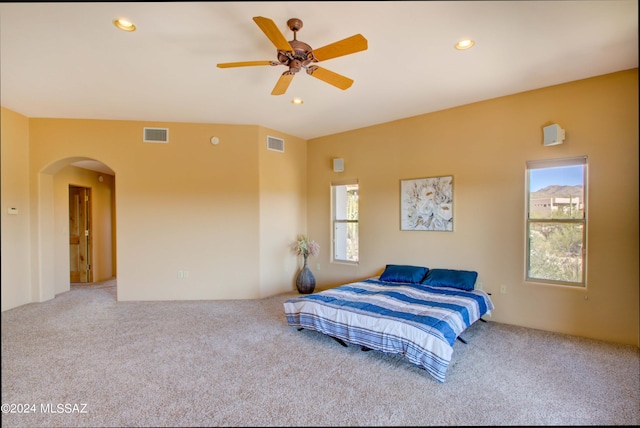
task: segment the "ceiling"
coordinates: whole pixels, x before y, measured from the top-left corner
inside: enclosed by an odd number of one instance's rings
[[[568,1],[379,1],[367,2],[327,1],[277,2],[137,2],[0,3],[0,105],[32,118],[72,118],[258,125],[305,139],[314,138],[561,83],[638,67],[638,0]],[[285,95],[274,96],[270,94],[285,67],[217,68],[218,63],[276,59],[276,48],[251,18],[258,16],[271,18],[288,41],[294,39],[286,20],[299,17],[304,23],[296,38],[318,48],[359,33],[369,41],[367,50],[317,63],[322,67],[355,80],[351,87],[343,91],[303,72],[297,73]],[[111,21],[123,17],[136,24],[136,32],[122,32]],[[456,51],[453,45],[462,38],[473,38],[477,44],[468,51]],[[291,104],[293,97],[303,98],[304,105]]]

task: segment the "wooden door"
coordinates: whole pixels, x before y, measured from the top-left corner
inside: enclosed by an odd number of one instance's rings
[[[70,262],[70,283],[83,283],[92,282],[91,259],[90,261],[91,249],[91,210],[90,189],[82,187],[74,186],[69,185],[69,240]]]

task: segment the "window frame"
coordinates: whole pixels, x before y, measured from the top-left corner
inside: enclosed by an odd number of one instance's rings
[[[525,261],[524,270],[525,282],[530,283],[539,283],[581,289],[587,288],[587,254],[588,218],[588,167],[587,156],[576,156],[578,157],[526,161],[525,180],[525,223],[524,227],[525,239]],[[530,277],[531,250],[530,233],[532,224],[573,224],[582,226],[581,271],[581,282],[576,282],[554,279]],[[574,166],[582,165],[583,169],[582,174],[582,197],[583,213],[582,218],[554,219],[541,219],[531,218],[530,212],[531,210],[530,204],[531,200],[530,175],[530,170]]]
[[[331,263],[338,263],[354,265],[359,264],[360,258],[358,249],[357,259],[355,260],[336,258],[336,253],[335,249],[336,243],[336,224],[354,224],[358,225],[357,237],[359,243],[359,209],[358,212],[358,219],[355,220],[351,219],[338,219],[336,210],[338,205],[336,200],[337,196],[336,191],[337,187],[356,186],[358,189],[358,196],[359,194],[359,185],[358,180],[346,180],[342,181],[331,182],[331,234],[330,238],[331,244]]]

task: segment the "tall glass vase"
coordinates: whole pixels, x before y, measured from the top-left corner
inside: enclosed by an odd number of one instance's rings
[[[314,292],[315,286],[315,278],[312,272],[309,268],[307,262],[308,255],[304,255],[304,264],[298,274],[296,278],[296,285],[297,289],[300,294],[310,294]]]

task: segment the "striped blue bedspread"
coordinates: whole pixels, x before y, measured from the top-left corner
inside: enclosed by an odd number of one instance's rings
[[[453,344],[461,333],[485,314],[489,315],[494,307],[489,295],[481,290],[465,291],[451,288],[431,287],[426,285],[382,282],[377,277],[344,285],[317,293],[291,298],[283,303],[287,321],[290,326],[314,330],[345,341],[387,353],[403,354],[413,363],[423,368],[438,381],[444,382],[453,351]]]

